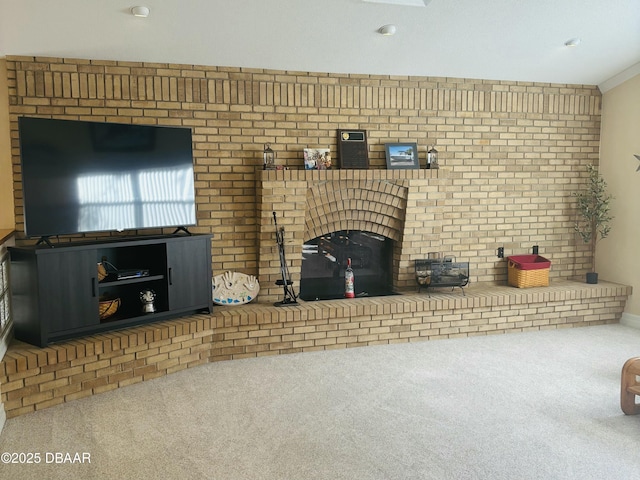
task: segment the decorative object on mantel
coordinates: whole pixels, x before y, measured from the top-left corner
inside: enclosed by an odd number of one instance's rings
[[[291,279],[285,256],[284,243],[284,227],[278,228],[276,213],[274,210],[273,217],[276,230],[276,239],[278,247],[281,272],[281,279],[275,282],[279,285],[283,286],[284,293],[284,297],[282,301],[273,303],[276,306],[298,305],[296,293],[293,288],[293,282]]]
[[[428,149],[427,154],[427,159],[426,168],[429,169],[438,169],[439,167],[438,156],[438,152],[435,148],[435,146],[432,146]]]
[[[369,169],[369,163],[366,130],[338,130],[338,144],[340,167],[344,169]]]
[[[574,229],[580,236],[585,244],[589,244],[592,261],[592,270],[586,274],[586,283],[593,284],[598,284],[598,275],[595,271],[596,263],[596,245],[598,241],[607,237],[611,229],[610,222],[614,219],[610,214],[610,202],[614,197],[606,193],[607,184],[593,164],[588,164],[587,169],[589,177],[585,190],[571,194],[577,199],[577,207],[580,218],[575,224]]]
[[[255,276],[237,272],[226,271],[225,273],[217,275],[212,278],[212,284],[213,302],[218,305],[242,305],[250,302],[257,297],[260,288],[258,280]]]
[[[275,160],[275,153],[271,148],[270,143],[266,143],[264,147],[263,156],[263,170],[272,170],[276,169]]]
[[[635,158],[640,161],[640,155],[635,155],[634,153]],[[636,172],[640,171],[640,165],[639,165],[636,170]]]
[[[330,169],[332,160],[329,148],[304,148],[304,162],[305,170],[325,170]]]
[[[388,169],[419,169],[419,161],[417,144],[414,142],[408,142],[404,143],[385,143],[386,164]]]

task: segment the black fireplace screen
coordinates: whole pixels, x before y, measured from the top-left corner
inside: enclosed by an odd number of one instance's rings
[[[353,270],[356,297],[393,295],[392,280],[393,241],[386,237],[368,232],[356,230],[347,231],[343,230],[316,238],[303,245],[303,258],[301,270],[300,298],[307,301],[343,298],[345,287],[344,274],[350,257]]]

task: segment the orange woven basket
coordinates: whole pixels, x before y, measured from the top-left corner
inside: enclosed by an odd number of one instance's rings
[[[105,267],[103,263],[98,263],[97,265],[98,279],[99,282],[105,279],[108,275],[108,274]]]
[[[120,298],[115,298],[117,299],[105,300],[99,302],[99,317],[101,321],[111,316],[116,313],[120,306],[121,302]]]
[[[513,287],[522,288],[545,286],[549,286],[549,272],[551,262],[543,257],[536,255],[524,255],[518,256],[508,257],[508,284]]]

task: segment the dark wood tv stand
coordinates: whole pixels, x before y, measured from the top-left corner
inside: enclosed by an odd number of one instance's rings
[[[174,234],[65,244],[52,247],[41,245],[9,248],[11,263],[11,287],[15,337],[19,340],[42,347],[54,342],[161,320],[201,311],[212,312],[211,267],[211,235],[186,235]],[[114,314],[104,319],[100,319],[99,306],[101,298],[120,298],[120,306]],[[155,297],[151,313],[145,313],[140,295],[143,290],[153,290]],[[100,281],[98,273],[98,264],[103,262],[111,267],[108,276]],[[114,267],[119,271],[139,271],[140,274],[118,279]]]

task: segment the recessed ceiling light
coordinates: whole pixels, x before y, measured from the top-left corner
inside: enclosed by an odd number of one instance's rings
[[[581,39],[576,37],[577,38],[572,38],[568,40],[565,42],[565,46],[570,47],[574,47],[578,46],[581,42]]]
[[[396,32],[396,26],[392,24],[381,26],[378,30],[379,33],[385,36],[391,36],[395,34]]]
[[[425,7],[432,0],[362,0],[363,2],[370,3],[375,3],[392,5],[407,6]]]
[[[149,8],[148,8],[144,6],[135,6],[131,8],[131,12],[134,16],[138,17],[147,18],[150,12]]]

